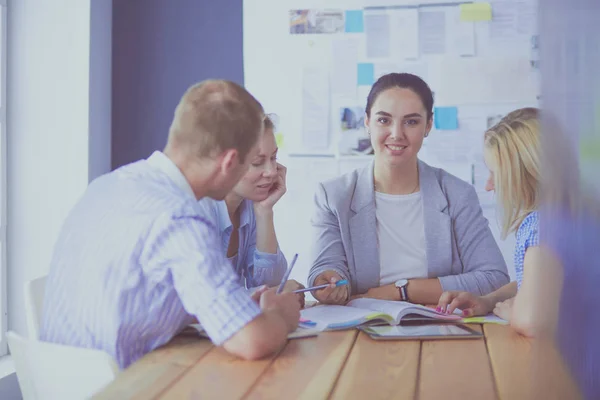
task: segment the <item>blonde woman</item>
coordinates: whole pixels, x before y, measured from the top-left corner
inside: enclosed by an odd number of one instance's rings
[[[533,295],[526,284],[522,287],[524,270],[528,276],[531,270],[538,267],[538,261],[542,256],[539,244],[539,216],[537,210],[539,206],[540,159],[540,144],[539,133],[540,129],[539,110],[535,108],[523,108],[511,112],[485,134],[484,141],[484,159],[491,172],[485,190],[496,192],[502,213],[502,235],[504,239],[509,233],[516,232],[516,244],[514,256],[516,280],[485,296],[476,296],[470,293],[456,291],[444,292],[439,300],[438,309],[451,313],[457,308],[462,309],[464,316],[484,315],[493,312],[500,317],[510,321],[513,326],[522,333],[530,336],[529,323],[526,318],[515,311],[520,303],[527,303]]]
[[[287,261],[279,247],[274,226],[274,206],[286,192],[286,167],[277,161],[278,148],[274,134],[275,128],[273,120],[274,115],[266,115],[264,122],[264,133],[258,142],[259,151],[251,160],[249,169],[232,190],[220,201],[209,198],[202,198],[199,203],[216,222],[222,245],[222,250],[227,256],[240,280],[241,284],[252,291],[263,286],[278,286],[287,268]],[[286,292],[303,288],[303,285],[294,280],[289,280],[284,287]],[[304,294],[298,294],[299,302],[304,306]]]

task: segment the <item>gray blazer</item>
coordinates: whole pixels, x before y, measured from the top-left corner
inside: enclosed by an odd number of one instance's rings
[[[472,186],[441,169],[434,168],[419,160],[418,166],[423,212],[429,278],[439,278],[443,290],[460,290],[482,295],[489,293],[508,283],[509,277],[504,259],[483,215],[476,192]],[[369,288],[379,287],[380,269],[376,222],[373,175],[374,164],[319,184],[315,198],[316,210],[311,221],[314,233],[312,251],[313,264],[309,273],[308,284],[312,286],[316,277],[324,271],[333,270],[350,281],[351,295],[365,293]]]

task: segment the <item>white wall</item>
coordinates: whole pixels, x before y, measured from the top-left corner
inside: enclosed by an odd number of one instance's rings
[[[8,76],[7,99],[8,183],[8,309],[9,329],[25,334],[26,330],[23,302],[23,286],[25,281],[47,273],[54,243],[65,216],[87,186],[89,177],[110,166],[110,71],[111,45],[110,41],[112,0],[57,0],[53,1],[15,0],[10,2],[8,20]],[[94,60],[94,68],[90,68],[90,60]],[[92,143],[94,155],[90,157]]]

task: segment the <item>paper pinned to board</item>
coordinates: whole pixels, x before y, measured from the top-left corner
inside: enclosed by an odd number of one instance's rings
[[[357,97],[357,72],[359,41],[355,38],[350,39],[342,39],[333,41],[332,46],[332,57],[331,92],[333,96],[352,99]]]
[[[431,10],[431,11],[420,9],[418,12],[418,30],[420,54],[425,55],[446,54],[446,12],[443,10]]]
[[[390,56],[390,40],[391,36],[390,29],[390,17],[388,13],[384,11],[371,12],[372,11],[364,14],[364,20],[366,37],[367,55],[368,58],[385,58]]]
[[[302,128],[302,140],[303,144],[306,148],[323,150],[329,148],[329,99],[330,95],[328,74],[324,69],[316,67],[307,67],[303,69],[302,86],[302,119],[303,123]]]
[[[280,133],[276,133],[275,136],[276,144],[279,149],[284,149],[284,138],[283,133],[279,132]]]
[[[371,86],[375,82],[374,75],[374,63],[358,63],[357,66],[357,82],[358,86],[363,85]]]
[[[469,183],[474,184],[475,180],[473,166],[475,154],[481,155],[483,150],[483,136],[486,129],[486,119],[483,117],[460,117],[457,125],[459,128],[455,130],[433,130],[424,141],[420,157],[429,164],[441,167],[452,174]],[[476,177],[479,181],[482,175],[487,179],[486,171],[477,170],[481,174]],[[485,183],[478,182],[477,191],[480,187],[484,191]]]
[[[469,22],[482,21],[488,21],[492,20],[492,8],[490,3],[464,3],[460,5],[460,17],[461,21]]]
[[[391,51],[391,56],[395,59],[400,59],[413,60],[419,58],[419,12],[417,7],[411,8],[394,9],[389,11],[391,26],[391,37],[390,41]]]
[[[361,10],[345,10],[345,33],[359,33],[364,32],[363,11]]]
[[[458,129],[458,111],[457,107],[436,107],[434,111],[434,116],[435,128],[439,130],[454,130]]]
[[[489,24],[489,37],[493,47],[503,46],[506,51],[514,51],[514,45],[522,44],[523,36],[533,35],[538,33],[538,12],[537,1],[533,0],[502,0],[502,1],[492,1],[492,9],[493,17]]]
[[[476,52],[475,27],[475,23],[462,21],[460,18],[460,12],[457,7],[453,7],[452,10],[447,13],[448,19],[447,18],[448,27],[447,31],[449,46],[454,54],[461,56],[474,56]]]
[[[445,62],[444,67],[444,75],[452,78],[440,80],[435,99],[438,104],[471,105],[475,104],[530,103],[536,103],[540,88],[537,81],[531,71],[530,63],[527,57],[512,57],[505,56],[492,58],[462,58]]]

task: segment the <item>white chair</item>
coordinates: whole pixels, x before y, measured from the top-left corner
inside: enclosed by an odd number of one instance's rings
[[[118,367],[110,355],[102,351],[66,346],[24,338],[12,331],[7,334],[9,346],[14,363],[18,381],[24,400],[43,400],[47,399],[76,400],[86,399],[91,397],[114,379],[118,373]]]
[[[44,276],[25,282],[25,312],[29,338],[37,340],[39,339],[43,306],[47,276]]]

